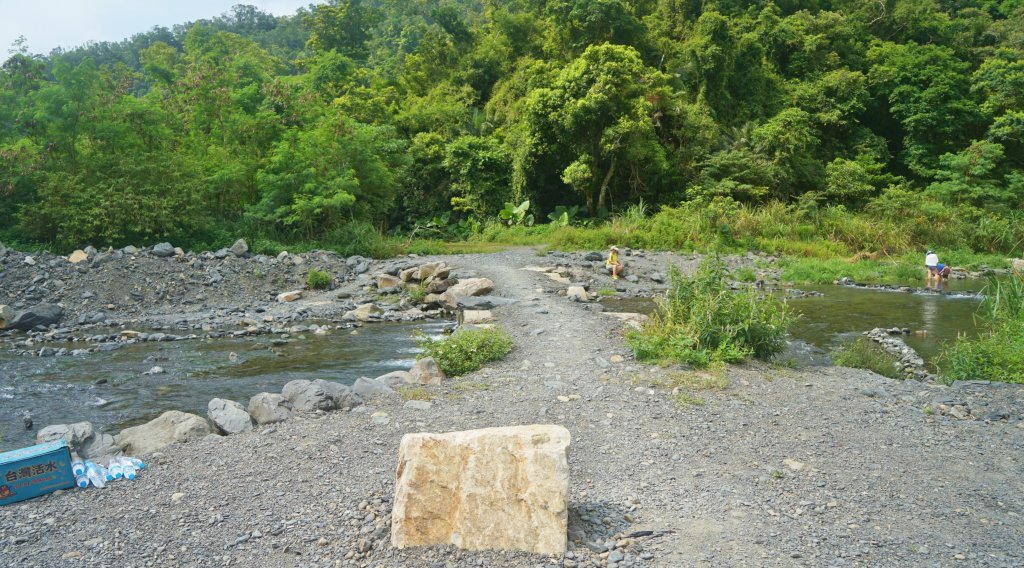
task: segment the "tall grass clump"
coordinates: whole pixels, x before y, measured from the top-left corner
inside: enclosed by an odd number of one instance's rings
[[[984,299],[977,315],[988,329],[985,333],[974,339],[961,339],[949,346],[940,353],[937,362],[940,378],[949,383],[959,380],[979,379],[1012,383],[1024,383],[1024,273],[1016,272],[1008,279],[990,278],[982,292]]]
[[[420,347],[424,350],[417,358],[432,357],[447,376],[459,376],[479,369],[487,362],[500,360],[511,351],[513,344],[512,338],[504,329],[496,328],[485,328],[460,329],[448,337],[437,340],[421,335]]]
[[[693,277],[686,277],[676,268],[671,269],[671,283],[667,295],[650,321],[639,330],[628,333],[627,342],[640,360],[649,361],[674,361],[702,367],[718,362],[737,362],[749,357],[768,360],[784,349],[787,330],[796,317],[787,311],[785,304],[752,288],[731,292],[727,287],[725,264],[717,257],[707,257]]]
[[[902,367],[894,355],[886,351],[876,343],[865,337],[859,337],[853,341],[843,344],[832,353],[832,361],[836,365],[853,368],[866,369],[888,378],[897,379],[906,378],[901,371]]]

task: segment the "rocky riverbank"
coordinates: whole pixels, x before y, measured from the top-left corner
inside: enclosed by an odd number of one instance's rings
[[[728,367],[713,381],[690,369],[644,365],[633,360],[622,342],[622,321],[596,310],[591,296],[603,289],[631,295],[657,294],[670,263],[692,272],[699,259],[658,253],[628,256],[635,280],[612,281],[586,254],[538,256],[531,250],[470,256],[398,259],[368,266],[366,279],[334,276],[336,289],[284,305],[275,296],[306,279],[302,270],[266,263],[294,279],[286,286],[270,286],[231,297],[244,314],[260,308],[292,311],[306,303],[308,313],[343,313],[339,306],[311,305],[378,295],[370,276],[432,262],[447,262],[461,278],[484,277],[494,282],[492,316],[515,337],[516,347],[507,359],[468,376],[422,387],[411,401],[396,395],[372,396],[347,410],[302,412],[283,422],[260,425],[227,437],[207,436],[167,447],[149,456],[150,467],[135,480],[103,489],[65,492],[0,509],[0,558],[17,566],[117,565],[186,566],[667,566],[1019,566],[1024,560],[1024,539],[1018,529],[1024,509],[1024,422],[1021,387],[974,382],[949,386],[890,380],[868,372],[832,367],[798,370],[759,364]],[[570,429],[569,549],[564,555],[548,556],[519,552],[469,552],[447,547],[395,549],[388,538],[398,446],[403,433],[531,424],[558,424]],[[232,321],[241,313],[221,314],[214,300],[183,304],[198,289],[210,298],[216,285],[202,283],[114,308],[118,319],[170,325],[185,312],[202,321]],[[0,277],[5,295],[18,292],[31,270],[7,265]],[[243,275],[255,265],[247,258],[204,260],[223,274]],[[62,297],[71,298],[101,286],[87,277],[64,281]],[[134,262],[174,273],[187,261],[141,255]],[[112,289],[136,282],[121,272],[105,274]],[[93,308],[66,307],[73,321]],[[962,418],[935,410],[944,407],[966,409]],[[731,261],[753,267],[766,262],[738,257]],[[587,294],[571,299],[567,289],[576,284]],[[36,301],[60,299],[37,291]],[[170,314],[177,305],[195,308]],[[222,270],[222,260],[240,270]]]

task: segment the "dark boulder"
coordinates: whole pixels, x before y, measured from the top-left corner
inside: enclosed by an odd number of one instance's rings
[[[46,327],[59,322],[64,310],[59,305],[43,303],[33,307],[18,314],[14,319],[9,322],[8,327],[24,331],[29,331],[39,326]]]

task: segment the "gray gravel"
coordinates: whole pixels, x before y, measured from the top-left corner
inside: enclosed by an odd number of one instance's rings
[[[489,567],[580,566],[1024,566],[1024,428],[1021,386],[970,383],[949,387],[885,379],[869,372],[834,367],[797,370],[757,363],[727,368],[728,388],[694,393],[704,404],[678,405],[665,382],[683,369],[637,364],[623,343],[621,324],[587,305],[557,295],[565,286],[520,266],[558,262],[526,250],[445,259],[496,281],[495,294],[519,301],[492,310],[517,343],[507,360],[430,389],[432,406],[406,407],[399,398],[377,399],[353,411],[308,415],[254,431],[175,446],[152,457],[134,482],[117,482],[103,490],[76,490],[0,508],[0,566],[267,566]],[[389,544],[388,523],[398,445],[404,432],[457,430],[531,423],[558,423],[570,429],[570,551],[557,558],[514,552],[466,552],[444,547],[395,551]],[[696,259],[651,254],[636,264],[640,287],[658,290],[646,275],[672,260],[691,271]],[[589,278],[596,287],[611,287],[608,277],[577,265],[572,279]],[[965,408],[960,420],[944,409]]]

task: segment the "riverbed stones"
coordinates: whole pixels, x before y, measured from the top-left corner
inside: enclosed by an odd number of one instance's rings
[[[68,258],[68,261],[73,264],[77,264],[88,260],[89,256],[84,250],[78,249],[73,252]]]
[[[491,311],[487,310],[463,310],[463,314],[461,320],[460,319],[462,325],[477,325],[493,321],[494,319]]]
[[[86,441],[93,437],[95,432],[92,423],[88,422],[77,422],[79,423],[48,425],[37,433],[36,438],[36,443],[43,443],[63,439],[73,451],[79,451]]]
[[[409,372],[409,379],[413,384],[428,385],[439,385],[443,380],[447,378],[444,372],[432,357],[424,357],[416,362]]]
[[[243,257],[249,252],[249,248],[247,242],[243,239],[240,238],[227,250],[236,257]]]
[[[446,544],[472,550],[521,550],[544,554],[563,554],[566,548],[567,532],[568,460],[569,430],[559,425],[528,425],[445,433],[413,433],[404,435],[400,443],[392,521],[391,542],[397,548]]]
[[[302,290],[294,290],[292,291],[284,292],[277,295],[277,302],[282,303],[294,302],[302,297]]]
[[[63,308],[55,304],[43,303],[23,311],[16,316],[8,323],[8,327],[24,331],[29,331],[37,327],[47,327],[58,323],[63,313]]]
[[[456,284],[448,288],[442,295],[443,300],[449,308],[454,309],[458,307],[458,300],[460,297],[485,295],[491,292],[494,287],[494,283],[490,279],[484,278],[469,278],[471,279],[461,280]]]
[[[207,416],[216,428],[228,435],[235,434],[252,429],[252,418],[242,405],[234,401],[219,398],[215,398],[209,401]]]
[[[351,272],[356,275],[362,274],[368,271],[370,267],[370,262],[366,258],[359,256],[354,256],[346,258],[346,265]]]
[[[567,290],[566,295],[567,299],[578,302],[585,302],[589,301],[589,297],[586,290],[581,286],[570,286]]]
[[[348,311],[343,315],[343,319],[350,321],[356,321],[365,322],[370,321],[383,314],[383,310],[374,304],[372,303],[366,303],[358,306],[356,309]]]
[[[311,412],[319,410],[328,411],[339,409],[349,409],[361,403],[361,399],[347,386],[340,383],[318,379],[313,381],[303,380],[297,380],[291,381],[285,385],[282,394],[291,403],[293,410],[303,412]]]
[[[99,460],[105,460],[122,452],[111,435],[95,430],[93,425],[89,422],[80,422],[72,424],[60,424],[47,426],[37,433],[36,442],[41,443],[64,439],[71,449],[84,459]]]
[[[10,321],[15,317],[15,313],[13,309],[6,305],[0,305],[0,330],[5,329]]]
[[[372,398],[376,396],[385,396],[395,394],[395,391],[387,385],[377,380],[364,377],[360,377],[352,385],[352,392],[364,400]]]
[[[117,443],[126,454],[133,455],[145,455],[159,450],[174,443],[201,439],[213,432],[205,419],[194,414],[177,411],[168,411],[157,418],[145,424],[123,430],[115,439]]]
[[[273,393],[260,393],[251,397],[247,410],[252,419],[258,424],[267,424],[285,421],[293,415],[292,406],[288,399],[281,394]]]
[[[164,258],[174,256],[175,252],[174,248],[171,244],[167,242],[163,242],[158,244],[154,246],[151,253],[155,256]]]
[[[422,264],[416,273],[415,278],[420,281],[435,280],[445,280],[449,275],[452,268],[442,261]]]
[[[398,277],[387,274],[379,274],[376,278],[376,282],[377,288],[383,290],[396,288],[401,286],[402,280]]]
[[[407,283],[413,281],[418,273],[419,268],[415,267],[411,267],[400,271],[398,276],[401,281]]]
[[[374,380],[390,388],[394,388],[405,384],[409,384],[413,383],[411,375],[408,371],[397,370],[378,377]]]

